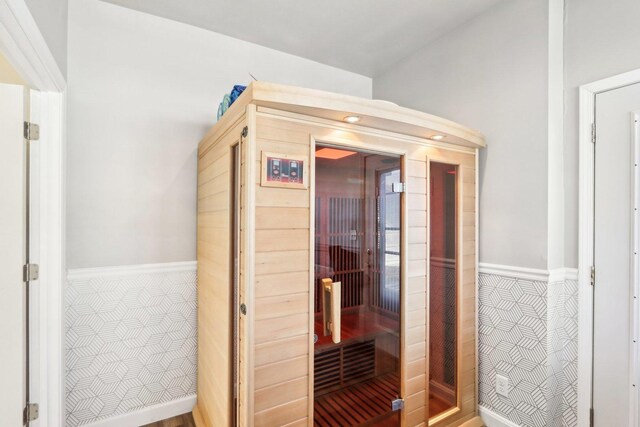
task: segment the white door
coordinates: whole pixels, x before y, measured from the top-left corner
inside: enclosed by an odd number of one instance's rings
[[[633,112],[640,111],[640,83],[596,95],[595,196],[594,264],[596,269],[596,280],[594,289],[593,390],[594,426],[599,427],[623,427],[631,425],[631,412],[637,404],[631,404],[634,387],[640,386],[631,378],[633,370],[631,354],[633,350],[632,321],[634,293],[634,283],[632,271],[634,264],[633,234],[634,224],[634,179],[635,173],[633,125]]]
[[[25,146],[23,136],[23,124],[25,113],[25,89],[21,86],[0,84],[0,385],[0,419],[3,425],[21,427],[26,394],[25,379],[26,359],[25,355],[26,337],[24,318],[25,312],[25,289],[22,269],[25,259],[26,244],[25,239]]]

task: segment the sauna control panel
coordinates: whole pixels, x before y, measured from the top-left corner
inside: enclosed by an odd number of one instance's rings
[[[300,183],[302,179],[301,177],[302,165],[300,161],[268,157],[268,167],[267,180],[270,181],[292,183]]]
[[[282,154],[268,153],[263,153],[262,169],[262,186],[268,186],[290,188],[306,188],[305,159]]]

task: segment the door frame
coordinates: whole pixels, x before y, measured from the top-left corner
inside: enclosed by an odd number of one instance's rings
[[[578,233],[578,288],[579,308],[578,331],[578,400],[577,405],[578,427],[589,427],[592,391],[593,339],[593,289],[591,285],[591,270],[594,258],[594,225],[595,175],[594,171],[595,153],[592,130],[595,123],[595,98],[597,94],[640,82],[640,69],[638,69],[583,85],[579,87],[579,189],[578,218],[579,222]]]
[[[42,338],[37,347],[39,382],[33,388],[40,406],[39,419],[30,424],[35,427],[40,427],[64,425],[65,412],[64,347],[64,291],[66,279],[65,252],[65,163],[66,85],[65,79],[24,0],[0,0],[0,51],[26,82],[30,89],[39,90],[40,126],[40,138],[38,142],[40,151],[39,189],[40,193],[38,201],[40,213],[38,223],[33,226],[38,229],[40,237],[39,248],[40,275],[37,289],[41,310],[35,326]]]

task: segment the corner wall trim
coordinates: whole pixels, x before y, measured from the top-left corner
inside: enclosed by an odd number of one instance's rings
[[[483,406],[479,406],[479,412],[482,419],[487,427],[519,427],[518,425],[507,419],[498,413],[494,412]]]
[[[120,266],[106,267],[91,268],[69,269],[67,273],[68,280],[84,280],[101,277],[129,276],[143,274],[149,274],[169,272],[195,271],[197,267],[197,261],[186,261],[184,262],[175,262],[152,264],[147,264]]]
[[[85,427],[135,427],[151,423],[186,413],[191,411],[197,400],[196,395],[191,395],[182,398],[164,403],[143,408],[137,411],[128,413],[86,424]]]

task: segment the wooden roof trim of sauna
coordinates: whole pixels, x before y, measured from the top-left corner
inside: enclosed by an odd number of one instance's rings
[[[452,121],[419,111],[399,106],[388,101],[372,100],[325,91],[257,81],[253,81],[202,141],[200,149],[202,152],[204,142],[216,138],[222,130],[235,121],[248,104],[315,117],[343,122],[344,116],[357,115],[362,119],[356,125],[389,131],[426,139],[436,134],[444,135],[443,144],[454,144],[474,148],[482,148],[486,146],[484,136],[479,132]]]

